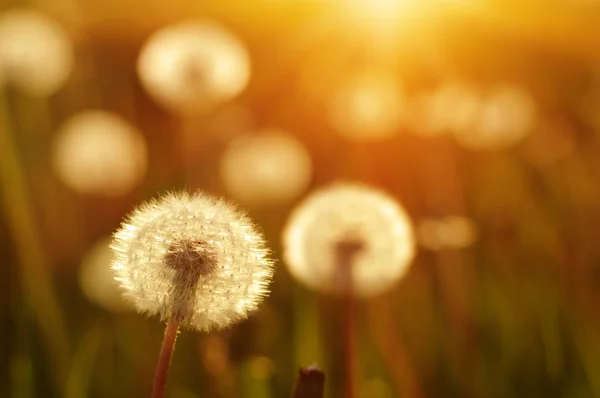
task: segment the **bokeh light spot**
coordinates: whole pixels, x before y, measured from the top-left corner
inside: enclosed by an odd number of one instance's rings
[[[333,127],[345,138],[355,141],[374,141],[392,138],[398,131],[404,116],[405,98],[400,82],[395,75],[387,72],[365,71],[362,73],[354,76],[341,86],[332,99],[329,111],[329,120]]]
[[[473,244],[477,238],[478,233],[476,224],[471,220],[467,218],[459,216],[447,216],[442,218],[427,218],[420,221],[417,227],[417,234],[418,240],[421,246],[429,250],[436,251],[465,248]]]
[[[79,281],[81,290],[90,301],[104,309],[113,312],[120,312],[128,310],[130,306],[124,299],[118,284],[115,280],[111,265],[113,258],[113,254],[110,248],[111,238],[106,237],[96,242],[87,252],[81,262],[79,273]]]
[[[275,130],[267,130],[241,136],[231,142],[222,156],[220,172],[223,184],[232,197],[246,204],[255,205],[266,205],[288,201],[300,195],[309,185],[312,173],[312,164],[310,156],[303,144],[291,134]]]
[[[371,296],[382,292],[394,285],[407,271],[414,253],[414,239],[410,220],[405,212],[393,198],[373,188],[352,184],[337,184],[317,191],[308,196],[291,214],[283,234],[284,252],[285,261],[292,275],[301,282],[314,289],[335,293],[346,293],[348,285],[343,282],[347,268],[341,265],[338,250],[340,244],[351,240],[354,248],[359,248],[350,259],[351,265],[352,290],[359,296]]]
[[[66,31],[56,22],[38,11],[23,9],[14,9],[0,13],[0,82],[11,83],[31,95],[43,97],[51,95],[61,88],[69,77],[73,69],[74,57],[71,41]]]
[[[206,111],[217,105],[230,100],[242,92],[248,83],[250,76],[250,60],[245,48],[238,38],[214,22],[200,20],[183,22],[162,28],[151,35],[143,46],[138,59],[137,68],[140,80],[151,97],[165,108],[177,114],[190,114]]]
[[[147,154],[145,141],[140,132],[118,115],[102,110],[88,110],[72,116],[59,130],[54,142],[53,155],[53,164],[56,175],[70,188],[82,194],[99,194],[107,196],[121,196],[132,190],[140,181],[146,173],[147,161]]]

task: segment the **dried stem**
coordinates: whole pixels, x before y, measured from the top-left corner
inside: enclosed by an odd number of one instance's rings
[[[168,371],[170,367],[171,359],[174,350],[179,323],[179,322],[171,318],[166,327],[165,333],[160,352],[155,374],[153,387],[152,398],[163,398],[166,385]]]
[[[292,398],[323,398],[324,394],[325,374],[315,366],[311,366],[304,368],[300,368],[292,396]]]

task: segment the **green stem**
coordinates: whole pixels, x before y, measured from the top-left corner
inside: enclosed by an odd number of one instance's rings
[[[70,350],[66,327],[51,280],[49,268],[41,238],[37,229],[34,217],[34,211],[26,185],[23,167],[12,135],[5,97],[5,93],[0,90],[0,179],[2,183],[0,187],[0,199],[7,225],[14,242],[20,264],[19,268],[20,280],[27,305],[32,309],[39,327],[41,331],[51,359],[50,363],[56,378],[57,385],[61,390],[68,371],[68,364],[70,356]]]

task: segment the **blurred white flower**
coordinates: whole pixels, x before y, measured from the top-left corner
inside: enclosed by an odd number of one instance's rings
[[[344,275],[351,274],[351,290],[359,296],[368,296],[377,294],[393,286],[406,272],[414,254],[414,239],[410,221],[405,212],[394,199],[375,189],[357,184],[337,184],[313,193],[293,211],[283,234],[284,256],[290,271],[298,280],[315,289],[336,293],[345,293],[349,288]],[[341,267],[350,266],[350,272]]]
[[[364,71],[346,82],[339,90],[333,98],[329,106],[329,121],[339,134],[350,140],[359,141],[374,141],[392,138],[399,130],[404,115],[405,97],[400,82],[394,74],[380,71]]]
[[[79,282],[81,290],[90,301],[107,310],[113,312],[119,312],[127,310],[129,307],[123,298],[117,282],[115,281],[111,266],[113,258],[113,252],[110,248],[111,238],[107,237],[96,242],[87,252],[82,260],[79,271]]]
[[[436,251],[465,248],[473,244],[477,238],[478,232],[476,224],[471,220],[467,218],[459,216],[448,216],[441,218],[427,218],[420,221],[417,227],[417,235],[420,245],[429,250]]]
[[[281,131],[267,130],[253,134],[248,134],[234,139],[228,146],[221,159],[221,178],[226,189],[233,197],[247,204],[262,205],[288,201],[300,195],[309,185],[312,171],[310,155],[301,142],[292,135]]]
[[[61,88],[72,72],[74,60],[72,45],[69,36],[61,26],[56,22],[38,11],[23,9],[14,9],[0,13],[0,76],[5,82],[13,84],[29,94],[41,97],[51,95]]]
[[[55,173],[68,187],[78,192],[88,194],[102,194],[108,196],[120,196],[130,191],[145,175],[147,163],[147,155],[145,142],[143,137],[139,131],[118,115],[102,110],[87,110],[71,117],[60,129],[55,139],[53,151],[53,164]]]
[[[421,93],[414,98],[411,103],[411,115],[410,119],[411,129],[416,135],[429,136],[435,136],[450,132],[457,133],[467,130],[472,130],[478,118],[481,105],[481,100],[478,95],[474,90],[463,84],[455,83],[446,83],[436,90],[429,93]]]
[[[496,87],[484,96],[475,125],[471,128],[454,131],[455,137],[460,144],[469,149],[475,150],[496,149],[504,149],[516,144],[533,131],[539,121],[535,102],[529,93],[517,86],[506,85]]]
[[[243,91],[248,83],[250,76],[250,59],[244,46],[235,36],[214,22],[198,20],[192,20],[165,27],[157,31],[148,38],[139,55],[137,69],[141,82],[151,97],[164,107],[178,114],[189,114],[205,111],[214,106],[230,100]]]
[[[188,327],[203,330],[222,328],[246,318],[257,306],[267,294],[274,270],[263,237],[247,217],[223,201],[203,194],[171,193],[157,200],[151,200],[135,209],[115,234],[112,246],[116,254],[113,269],[126,297],[130,299],[140,311],[153,315],[158,314],[163,320],[173,318]]]

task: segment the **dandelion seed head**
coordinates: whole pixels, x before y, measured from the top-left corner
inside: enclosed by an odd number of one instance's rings
[[[45,15],[37,11],[26,9],[13,9],[0,14],[0,73],[5,81],[11,83],[32,95],[44,97],[55,93],[66,81],[70,75],[73,68],[74,58],[72,45],[68,35],[59,24]]]
[[[268,293],[268,286],[272,279],[273,264],[263,238],[249,218],[225,202],[202,193],[171,193],[157,200],[151,200],[135,209],[115,234],[112,245],[116,255],[113,269],[126,297],[130,299],[140,311],[166,319],[173,317],[189,328],[205,331],[222,328],[245,319],[257,306]]]
[[[245,48],[238,38],[216,23],[202,20],[191,20],[164,27],[151,35],[143,47],[138,58],[137,69],[141,82],[150,95],[160,104],[166,108],[177,113],[190,114],[202,111],[227,101],[238,95],[246,86],[250,77],[250,60]]]
[[[228,192],[235,198],[246,204],[253,205],[261,205],[277,203],[288,201],[300,195],[309,185],[312,172],[312,164],[310,156],[303,144],[291,134],[275,130],[267,130],[254,134],[241,136],[235,139],[230,143],[222,157],[220,170],[223,183]]]
[[[56,174],[68,187],[80,193],[87,194],[99,194],[111,197],[120,196],[129,192],[136,186],[146,173],[147,159],[146,145],[143,136],[135,127],[118,115],[104,110],[86,110],[72,116],[60,127],[55,139],[53,149],[53,167]]]
[[[356,184],[339,184],[319,190],[312,194],[292,212],[283,235],[284,255],[287,266],[294,277],[308,286],[318,290],[335,293],[343,293],[349,288],[343,281],[342,273],[346,271],[340,269],[341,263],[346,263],[351,267],[352,289],[359,296],[370,296],[385,291],[398,281],[406,272],[414,253],[414,239],[409,218],[397,202],[386,194],[370,187]]]

